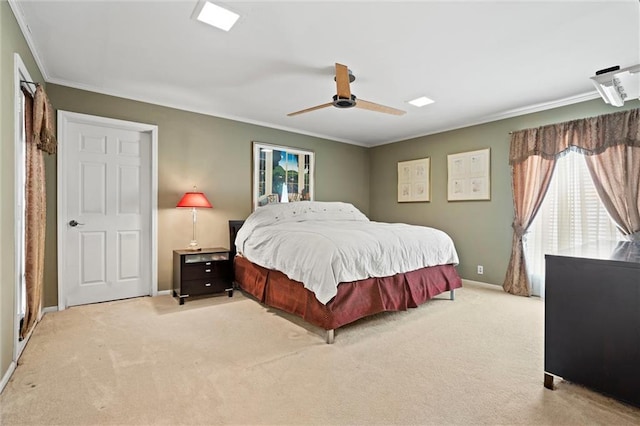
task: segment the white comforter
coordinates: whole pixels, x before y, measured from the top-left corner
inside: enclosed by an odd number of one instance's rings
[[[264,267],[281,271],[291,279],[301,282],[308,289],[313,292],[321,303],[326,304],[336,295],[338,284],[374,277],[383,277],[431,266],[447,264],[458,264],[459,260],[452,239],[442,231],[433,228],[397,223],[372,222],[351,204],[336,202],[298,202],[286,204],[274,204],[258,208],[244,223],[236,238],[237,252],[252,262]]]

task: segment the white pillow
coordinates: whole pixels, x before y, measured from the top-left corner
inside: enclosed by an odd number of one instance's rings
[[[247,218],[238,233],[235,241],[238,252],[242,252],[241,248],[246,240],[255,229],[261,227],[279,223],[311,221],[370,221],[367,217],[354,206],[349,203],[337,202],[301,201],[290,203],[274,203],[259,207]]]

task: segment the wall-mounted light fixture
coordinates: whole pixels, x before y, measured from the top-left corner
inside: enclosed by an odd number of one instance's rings
[[[606,103],[618,107],[623,106],[626,99],[631,99],[640,98],[640,65],[635,65],[630,67],[622,68],[616,66],[597,71],[595,76],[591,77],[593,83],[599,93]]]

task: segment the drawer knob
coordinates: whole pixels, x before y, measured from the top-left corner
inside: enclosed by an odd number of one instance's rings
[[[206,269],[205,272],[209,273],[210,271],[211,273],[211,269]]]
[[[211,262],[206,262],[205,265],[207,266],[211,265]]]
[[[205,283],[206,288],[207,287],[210,287],[211,285],[211,283]]]

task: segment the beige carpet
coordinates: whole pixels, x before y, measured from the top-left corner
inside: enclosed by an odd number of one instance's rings
[[[455,303],[443,296],[409,312],[383,314],[337,330],[335,345],[325,345],[322,331],[297,319],[266,308],[237,292],[233,299],[223,296],[189,301],[181,307],[172,297],[142,298],[78,307],[46,315],[31,339],[14,374],[0,398],[0,423],[4,425],[30,424],[361,424],[550,424],[573,425],[600,424],[640,424],[640,410],[563,381],[554,392],[543,388],[543,301],[504,294],[500,288],[469,283],[456,293]]]

